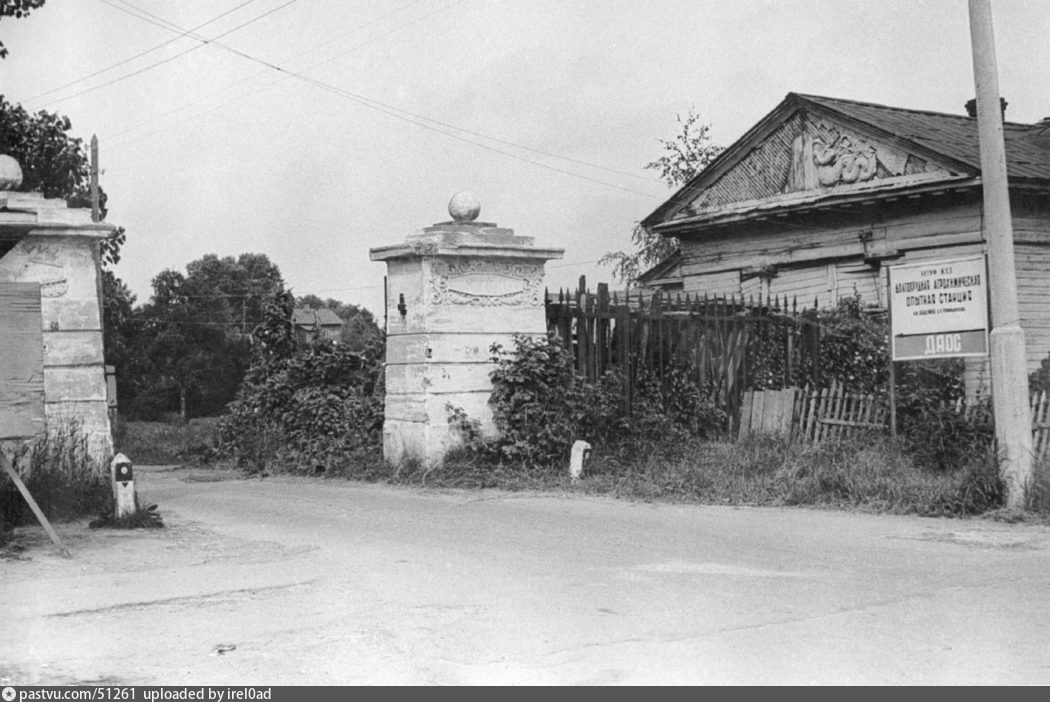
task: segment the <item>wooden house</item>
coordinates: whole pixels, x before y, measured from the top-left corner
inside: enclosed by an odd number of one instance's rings
[[[791,93],[774,109],[641,223],[652,231],[681,241],[678,252],[640,276],[644,286],[702,294],[797,297],[800,306],[827,305],[856,292],[870,307],[886,306],[887,265],[964,257],[986,251],[981,231],[982,197],[977,122],[971,100],[966,113],[948,114]],[[1050,119],[1036,124],[1004,123],[1013,222],[1018,294],[1030,370],[1050,354]]]
[[[343,320],[337,316],[333,310],[326,308],[317,309],[311,308],[295,308],[293,312],[293,321],[297,338],[302,342],[312,339],[326,339],[332,341],[338,341],[344,324]]]

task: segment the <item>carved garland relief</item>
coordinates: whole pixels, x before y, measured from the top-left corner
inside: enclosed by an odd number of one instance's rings
[[[428,278],[432,303],[483,306],[538,306],[543,304],[542,276],[543,272],[542,265],[471,260],[465,261],[448,261],[437,259],[432,262],[432,275]]]

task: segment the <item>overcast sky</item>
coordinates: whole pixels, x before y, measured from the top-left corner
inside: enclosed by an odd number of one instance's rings
[[[966,0],[722,0],[678,2],[622,0],[50,0],[27,19],[2,21],[0,36],[11,53],[0,65],[0,93],[34,111],[43,108],[71,117],[75,136],[99,135],[103,186],[110,197],[109,221],[126,227],[129,236],[117,272],[144,303],[152,276],[208,254],[265,253],[277,264],[294,293],[334,297],[382,313],[383,264],[369,262],[368,249],[398,242],[423,227],[446,219],[450,195],[468,189],[481,200],[482,217],[567,253],[547,268],[550,287],[570,285],[583,273],[593,283],[611,278],[595,261],[610,250],[629,248],[630,230],[670,193],[643,165],[661,154],[658,140],[676,134],[676,117],[695,107],[719,144],[729,145],[792,91],[960,114],[974,91]],[[1001,93],[1009,101],[1008,120],[1034,123],[1050,113],[1050,0],[993,0]],[[233,51],[179,34],[215,19],[196,32],[218,40]]]

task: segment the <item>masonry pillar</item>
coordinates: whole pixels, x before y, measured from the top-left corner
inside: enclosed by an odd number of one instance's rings
[[[532,237],[516,236],[512,229],[476,221],[481,205],[468,193],[458,193],[448,203],[452,221],[438,223],[406,238],[402,244],[371,249],[371,260],[387,262],[387,328],[384,457],[395,464],[414,457],[429,466],[437,465],[460,438],[449,424],[450,408],[463,409],[469,418],[480,421],[483,434],[496,434],[488,401],[492,392],[490,345],[497,343],[512,349],[514,335],[542,335],[546,333],[543,280],[545,261],[562,257],[565,250],[534,248]]]
[[[93,222],[90,208],[70,208],[63,199],[49,199],[39,193],[17,191],[21,184],[21,168],[13,158],[4,155],[0,157],[0,289],[31,291],[32,301],[26,296],[24,315],[31,315],[35,331],[33,339],[15,333],[0,321],[0,441],[24,442],[48,432],[63,434],[75,429],[85,437],[88,454],[104,467],[113,453],[103,349],[101,240],[114,235],[115,225]]]

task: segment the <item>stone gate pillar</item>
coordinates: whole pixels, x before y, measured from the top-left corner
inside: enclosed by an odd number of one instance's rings
[[[102,281],[99,242],[115,233],[115,225],[93,222],[90,209],[70,208],[62,198],[50,199],[37,192],[18,192],[22,179],[21,167],[12,157],[0,154],[0,298],[17,301],[20,322],[15,322],[9,303],[0,308],[0,443],[20,444],[48,432],[65,434],[75,428],[84,435],[90,457],[106,467],[113,452],[103,342]]]
[[[429,466],[437,465],[459,438],[449,425],[450,407],[460,408],[472,419],[479,420],[484,434],[496,434],[488,401],[492,391],[490,347],[494,342],[511,349],[515,334],[542,335],[546,333],[543,278],[545,261],[562,257],[565,250],[534,248],[532,237],[516,236],[512,229],[476,221],[481,205],[468,193],[458,193],[448,203],[452,221],[436,224],[408,237],[404,243],[370,250],[371,260],[387,262],[387,325],[384,457],[393,464],[415,457]]]

